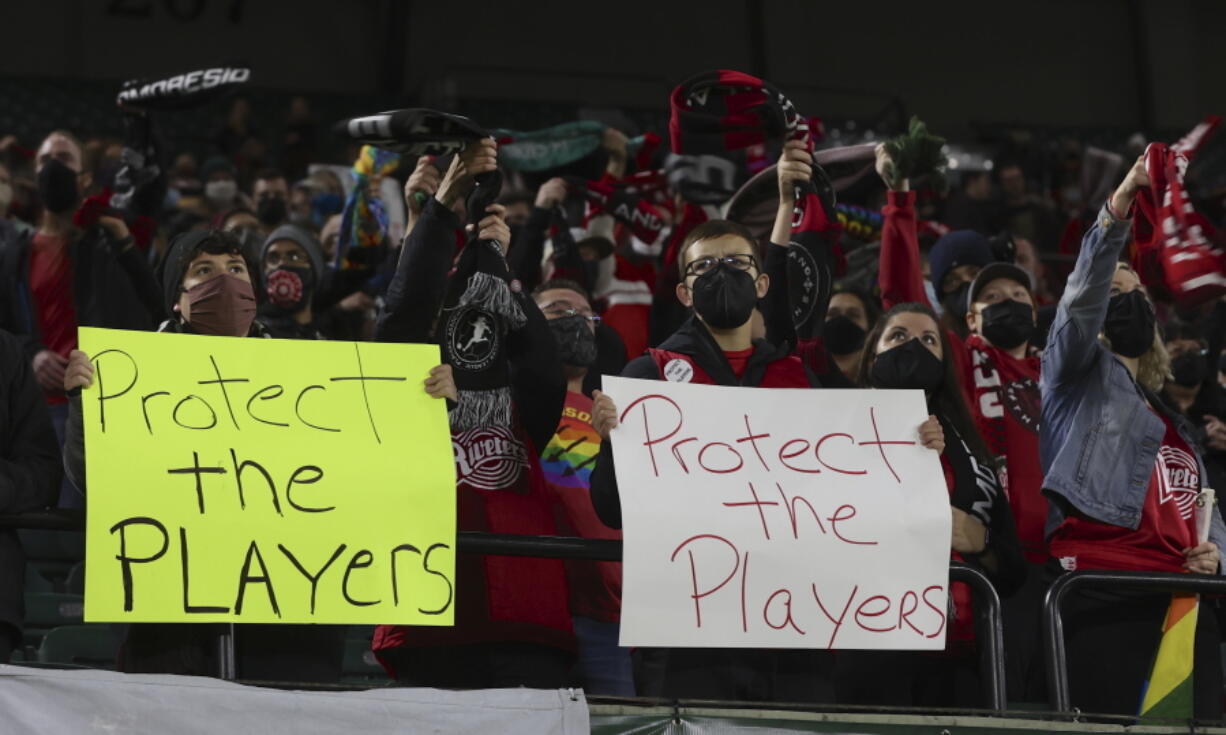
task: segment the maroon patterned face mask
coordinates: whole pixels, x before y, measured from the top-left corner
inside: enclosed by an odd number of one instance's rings
[[[256,300],[252,286],[249,282],[227,273],[207,280],[186,290],[189,304],[189,325],[197,332],[204,335],[246,337],[256,314]]]

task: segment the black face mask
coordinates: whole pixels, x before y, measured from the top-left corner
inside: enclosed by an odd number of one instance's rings
[[[1110,342],[1113,352],[1125,357],[1136,358],[1147,352],[1152,346],[1154,338],[1155,315],[1144,293],[1137,288],[1132,291],[1114,296],[1109,299],[1104,328],[1104,334]]]
[[[691,291],[695,311],[708,326],[719,329],[730,329],[742,326],[749,321],[757,302],[754,277],[748,272],[739,270],[721,262],[713,269],[695,279]]]
[[[1012,299],[1008,299],[985,307],[981,310],[982,322],[981,330],[983,337],[995,346],[1007,350],[1012,349],[1029,341],[1033,336],[1036,328],[1033,309],[1030,305]]]
[[[1190,388],[1200,385],[1208,375],[1208,364],[1204,356],[1197,352],[1182,354],[1171,361],[1171,369],[1174,380],[1178,385]]]
[[[823,340],[830,353],[836,355],[849,355],[859,350],[863,345],[866,334],[866,330],[847,317],[840,315],[826,320],[823,329]]]
[[[273,226],[281,223],[286,220],[287,210],[287,205],[284,199],[274,196],[265,196],[258,201],[256,215],[261,223],[268,226]]]
[[[595,362],[597,355],[597,349],[593,330],[589,327],[587,318],[581,315],[575,315],[548,320],[548,324],[556,342],[561,361],[568,366],[584,368],[592,366]]]
[[[272,316],[286,316],[298,313],[311,301],[315,284],[314,270],[308,267],[279,266],[265,274],[264,284],[268,300],[262,307],[265,312]]]
[[[890,349],[877,355],[871,369],[870,374],[874,387],[900,389],[921,389],[929,393],[938,389],[942,384],[945,373],[944,363],[917,339],[911,339],[904,344]]]
[[[44,207],[49,211],[56,214],[70,213],[76,206],[79,199],[78,174],[58,159],[50,159],[44,164],[37,177],[37,185],[39,197]]]
[[[967,310],[967,302],[970,286],[970,282],[963,282],[956,289],[945,296],[943,302],[943,307],[944,311],[950,314],[960,322],[964,322]]]

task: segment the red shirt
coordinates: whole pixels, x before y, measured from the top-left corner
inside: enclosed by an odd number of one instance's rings
[[[1134,530],[1070,515],[1056,530],[1051,541],[1051,553],[1068,569],[1103,569],[1169,572],[1182,572],[1186,558],[1182,550],[1196,545],[1195,501],[1200,491],[1199,465],[1196,456],[1166,417],[1162,416],[1167,429],[1156,459],[1138,528]]]
[[[33,236],[30,260],[30,289],[34,299],[37,323],[42,343],[50,350],[65,357],[77,347],[77,319],[74,300],[72,264],[67,255],[67,240],[63,237],[55,237],[37,233]],[[61,390],[47,396],[49,404],[65,403],[66,399]]]
[[[562,418],[556,432],[541,456],[541,466],[560,532],[589,539],[622,539],[622,532],[606,527],[596,514],[590,496],[590,477],[602,440],[591,425],[592,400],[581,393],[568,392]],[[620,599],[622,579],[622,564],[617,562],[574,560],[566,560],[571,614],[608,622],[618,622],[620,618]]]
[[[735,351],[724,351],[724,354],[737,378],[741,379],[744,375],[748,362],[754,351],[752,347],[747,349]]]

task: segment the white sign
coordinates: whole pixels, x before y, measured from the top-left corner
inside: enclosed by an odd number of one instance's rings
[[[945,640],[951,529],[949,496],[938,454],[919,445],[918,428],[928,415],[921,391],[735,388],[604,376],[604,389],[618,406],[620,425],[612,433],[623,518],[624,570],[620,644],[624,646],[878,649],[943,649]]]

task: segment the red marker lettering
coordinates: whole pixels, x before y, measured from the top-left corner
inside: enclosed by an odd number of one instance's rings
[[[838,527],[839,522],[852,519],[856,516],[856,510],[853,506],[845,504],[839,507],[828,519],[831,524],[831,529],[835,536],[845,543],[860,545],[877,545],[877,541],[856,541],[845,537],[839,532]]]
[[[735,563],[734,567],[720,583],[709,589],[699,592],[697,569],[692,549],[686,549],[689,558],[692,586],[692,592],[691,597],[694,601],[697,627],[702,628],[701,613],[701,600],[723,588],[735,576],[741,565],[740,554],[736,546],[722,537],[711,534],[703,534],[690,537],[677,546],[670,558],[670,561],[676,561],[677,554],[692,543],[704,539],[719,541],[732,550]]]
[[[829,439],[836,437],[841,437],[846,439],[855,446],[855,440],[851,435],[844,433],[832,433],[824,436],[818,440],[814,447],[814,453],[819,463],[828,469],[842,474],[855,475],[863,475],[867,474],[867,470],[848,470],[835,467],[826,462],[821,455],[822,445]]]
[[[858,591],[858,585],[854,586],[840,615],[837,619],[831,616],[820,599],[815,584],[811,584],[811,588],[813,596],[823,614],[835,625],[827,645],[828,649],[833,648],[834,643],[837,636],[852,602]]]
[[[888,445],[911,446],[916,445],[916,441],[882,441],[875,417],[875,408],[870,406],[870,418],[874,434],[876,441],[860,442],[860,446],[877,446],[882,459],[891,473],[894,477],[897,483],[901,484],[901,480],[896,472],[890,463],[885,451],[884,446]]]
[[[909,615],[915,612],[918,607],[918,597],[914,591],[907,590],[900,601],[899,612],[899,618],[898,629],[901,630],[904,623],[914,631],[919,634],[924,635],[923,631],[910,622]],[[910,606],[908,609],[908,601],[910,601]]]
[[[780,630],[788,626],[792,627],[796,632],[802,635],[806,635],[805,631],[799,628],[795,622],[792,615],[792,595],[789,589],[779,589],[770,595],[763,607],[762,616],[767,625],[776,630]],[[782,623],[776,625],[770,620],[769,611],[772,602],[780,595],[784,596],[785,617]]]
[[[922,596],[925,604],[939,616],[941,623],[937,630],[933,633],[926,636],[929,638],[934,638],[940,635],[944,629],[946,620],[946,613],[944,608],[932,604],[928,599],[928,593],[931,591],[944,591],[943,587],[939,585],[928,586],[923,592]]]
[[[626,418],[635,407],[642,404],[642,415],[644,438],[643,446],[647,447],[650,455],[654,475],[659,478],[659,473],[653,446],[675,436],[680,430],[684,422],[683,411],[677,403],[667,396],[656,394],[641,397],[630,404],[623,411],[619,418],[621,423],[626,423]],[[651,423],[647,409],[648,402],[656,399],[665,402],[674,409],[676,416],[676,425],[667,434],[657,437],[653,437],[651,429]]]
[[[786,460],[802,455],[808,452],[810,445],[808,441],[801,439],[791,439],[779,449],[778,456],[779,462],[789,469],[796,472],[816,474],[822,471],[816,468],[811,469],[798,467],[789,464]],[[800,445],[800,449],[796,451],[788,451],[794,445]]]
[[[892,626],[885,628],[874,628],[867,625],[861,621],[861,616],[868,618],[878,617],[887,613],[891,606],[889,598],[881,595],[876,595],[863,600],[858,607],[854,617],[857,625],[864,630],[877,633],[883,633],[892,631],[896,628]],[[885,602],[884,607],[873,611],[866,611],[865,608],[871,603],[878,600]]]
[[[744,437],[737,439],[737,443],[750,442],[759,461],[765,471],[769,472],[770,468],[765,462],[763,457],[756,442],[757,439],[768,438],[772,434],[766,433],[754,434],[750,427],[748,414],[743,415],[746,430],[746,434]]]

